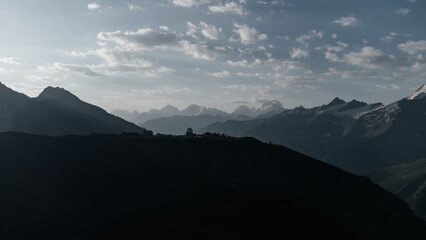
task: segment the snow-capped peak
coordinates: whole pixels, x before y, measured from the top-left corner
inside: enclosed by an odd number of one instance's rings
[[[426,84],[423,85],[419,88],[412,94],[408,97],[408,100],[417,100],[422,98],[426,96]]]

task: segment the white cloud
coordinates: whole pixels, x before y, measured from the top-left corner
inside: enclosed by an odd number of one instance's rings
[[[348,47],[348,44],[344,43],[340,41],[338,41],[337,44],[337,46],[332,46],[328,45],[320,46],[315,48],[316,50],[327,49],[328,52],[340,52],[344,51],[344,49]]]
[[[194,38],[199,38],[194,34],[198,31],[196,30],[199,28],[192,23],[188,21],[186,23],[187,26],[187,30],[186,35],[189,36],[193,37]]]
[[[238,4],[234,2],[228,2],[223,5],[221,4],[217,5],[209,6],[209,10],[214,13],[231,13],[240,15],[244,15],[245,13],[243,6]]]
[[[363,47],[360,52],[351,52],[345,55],[342,60],[346,63],[352,65],[357,66],[368,69],[377,69],[384,66],[397,66],[399,63],[398,59],[394,56],[384,54],[381,50],[370,47]]]
[[[219,56],[224,55],[227,53],[231,52],[233,49],[229,47],[212,47],[205,44],[197,43],[192,43],[188,41],[184,40],[185,41],[181,41],[179,45],[181,45],[176,49],[183,52],[187,55],[189,55],[193,57],[193,58],[200,59],[210,60],[214,59]]]
[[[360,67],[367,69],[378,69],[384,67],[402,67],[403,61],[402,61],[396,57],[391,55],[387,55],[380,50],[372,47],[363,47],[360,52],[351,52],[346,54],[342,57],[339,57],[337,54],[329,52],[325,52],[325,59],[326,59],[332,62],[338,62]]]
[[[332,62],[337,62],[341,61],[339,57],[337,56],[338,55],[330,52],[325,52],[325,59],[326,59]]]
[[[88,9],[91,10],[96,10],[100,8],[101,6],[101,5],[95,2],[91,3],[88,4]]]
[[[411,9],[408,9],[403,8],[399,9],[394,11],[394,12],[399,15],[406,16],[411,12]]]
[[[223,72],[219,72],[209,73],[208,75],[219,78],[225,78],[231,76],[231,73],[227,71],[221,71]]]
[[[202,32],[203,36],[210,40],[217,40],[219,37],[220,32],[222,32],[222,29],[220,28],[216,28],[215,26],[206,24],[205,22],[200,22],[200,26],[202,27],[201,34]]]
[[[407,2],[412,3],[416,3],[418,1],[416,0],[407,0]]]
[[[395,32],[390,32],[392,33],[388,33],[390,34],[379,39],[386,42],[392,42],[390,41],[394,40],[395,37],[399,35],[399,34]]]
[[[130,11],[139,11],[143,10],[143,8],[137,5],[132,4],[128,4],[128,7]]]
[[[177,33],[165,31],[161,31],[153,30],[149,28],[139,29],[139,30],[135,32],[123,32],[119,31],[113,32],[100,32],[97,37],[101,41],[112,42],[118,45],[131,49],[144,49],[148,50],[160,47],[168,47],[176,45],[181,37]]]
[[[258,34],[257,30],[254,28],[250,28],[248,25],[244,24],[240,24],[234,23],[234,28],[235,26],[234,32],[238,34],[240,38],[241,43],[248,45],[251,44],[255,43],[257,41],[265,40],[267,39],[267,35],[265,34]]]
[[[12,65],[20,65],[24,64],[24,60],[23,62],[20,58],[16,57],[7,57],[5,58],[0,58],[0,63],[4,63]]]
[[[328,71],[323,75],[327,75],[332,76],[332,75],[339,76],[339,77],[347,79],[348,78],[371,78],[376,77],[379,75],[378,72],[369,70],[355,70],[341,71],[334,68],[329,68]]]
[[[333,23],[339,24],[343,27],[354,26],[359,23],[359,20],[354,17],[350,16],[348,17],[341,17],[340,19],[332,21],[335,22]]]
[[[306,50],[304,50],[300,48],[293,48],[290,52],[291,59],[292,58],[307,58],[309,54],[310,53]]]
[[[307,34],[302,35],[297,38],[296,37],[296,41],[302,44],[306,47],[309,45],[306,42],[306,41],[317,38],[320,39],[322,39],[324,35],[324,33],[319,31],[314,30],[310,30]]]
[[[416,41],[407,41],[409,42],[399,44],[398,47],[401,50],[407,53],[412,55],[417,53],[421,51],[426,51],[426,40],[421,40],[421,41],[414,42]]]
[[[210,0],[172,0],[170,1],[174,6],[179,7],[190,8],[194,6],[197,7],[201,5],[207,4],[211,2]]]
[[[297,61],[283,60],[278,60],[271,58],[267,60],[255,59],[251,62],[250,62],[245,59],[238,61],[234,61],[228,60],[227,63],[231,66],[246,67],[250,68],[255,67],[269,67],[275,70],[276,71],[282,70],[286,71],[295,70],[300,70],[304,69],[304,68],[303,64]]]

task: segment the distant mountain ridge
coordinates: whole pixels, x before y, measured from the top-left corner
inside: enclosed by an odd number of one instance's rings
[[[367,174],[383,168],[412,161],[426,157],[426,88],[424,84],[414,93],[408,97],[385,106],[380,103],[368,104],[355,100],[346,102],[338,98],[333,99],[329,104],[309,109],[301,107],[284,111],[270,118],[245,121],[227,121],[220,123],[214,123],[204,128],[196,130],[200,133],[205,132],[214,132],[223,133],[233,136],[251,136],[266,142],[272,141],[339,167],[358,174]]]
[[[248,118],[266,118],[272,116],[281,112],[285,110],[281,103],[275,99],[270,101],[263,101],[261,107],[257,108],[250,108],[245,105],[241,105],[235,109],[232,113],[228,113],[224,111],[214,108],[208,108],[194,104],[189,105],[186,109],[180,110],[172,105],[168,105],[160,109],[152,109],[147,112],[140,113],[136,111],[131,112],[126,110],[115,110],[111,112],[113,114],[134,123],[141,125],[148,121],[157,119],[166,118],[177,116],[198,116],[202,115],[219,116],[226,117],[229,119],[234,119],[238,116],[244,116]]]
[[[100,108],[82,101],[77,97],[66,90],[61,88],[46,87],[38,97],[32,98],[20,93],[16,92],[0,83],[0,132],[12,131],[36,134],[57,136],[71,134],[77,134],[106,133],[139,132],[143,131],[143,129],[118,117],[112,115]]]

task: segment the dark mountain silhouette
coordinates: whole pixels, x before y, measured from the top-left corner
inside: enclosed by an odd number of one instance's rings
[[[371,182],[368,178],[356,176],[278,145],[266,144],[250,138],[237,139],[215,135],[195,136],[191,138],[179,137],[145,137],[133,135],[100,135],[53,137],[8,133],[1,133],[0,138],[0,185],[0,231],[0,239],[315,239],[424,239],[426,235],[425,223],[416,218],[404,202]]]
[[[309,109],[301,107],[286,111],[267,119],[247,121],[243,122],[235,121],[228,121],[221,123],[215,123],[197,131],[200,132],[212,132],[225,133],[232,136],[251,136],[266,142],[271,141],[288,147],[357,174],[368,174],[390,166],[405,163],[426,157],[426,99],[423,94],[426,88],[422,87],[411,96],[386,106],[379,103],[375,104],[368,104],[354,100],[347,102],[337,98],[326,105]]]
[[[84,102],[64,89],[48,87],[37,98],[30,98],[22,94],[16,92],[8,88],[4,85],[0,83],[0,132],[12,131],[55,136],[69,134],[90,134],[91,132],[104,133],[139,132],[143,129],[122,119],[109,114],[104,110],[93,105]]]
[[[370,175],[371,179],[385,189],[395,194],[406,201],[418,216],[426,220],[426,159],[422,159],[417,161],[387,168]]]

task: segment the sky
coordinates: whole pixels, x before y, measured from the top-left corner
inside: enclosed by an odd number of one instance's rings
[[[65,88],[82,99],[110,111],[116,109],[144,111],[170,104],[182,109],[191,103],[231,111],[240,105],[257,106],[267,100],[279,100],[285,108],[300,106],[311,107],[327,103],[337,96],[347,101],[355,99],[371,103],[375,102],[390,103],[405,97],[426,82],[426,0],[274,0],[270,1],[254,0],[152,0],[130,1],[104,0],[92,1],[78,0],[68,1],[46,0],[31,0],[0,1],[0,82],[15,90],[35,98],[46,86],[57,86]]]

